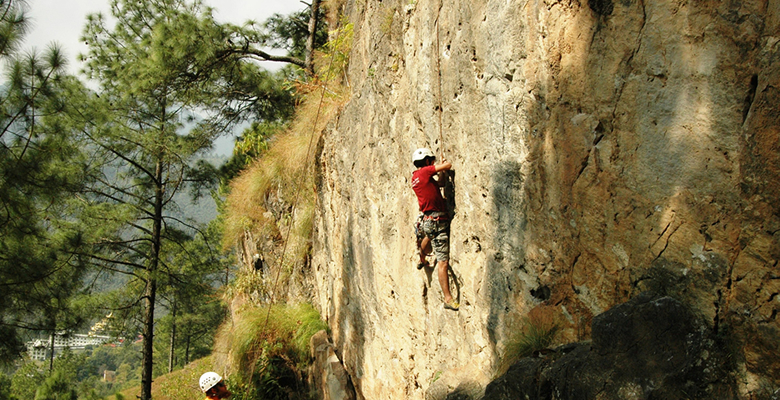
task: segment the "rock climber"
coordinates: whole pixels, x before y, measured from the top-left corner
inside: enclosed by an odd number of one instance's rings
[[[221,376],[214,372],[206,372],[199,378],[199,384],[200,388],[206,396],[208,400],[224,399],[230,397],[232,394],[227,388]]]
[[[417,269],[430,266],[426,257],[433,251],[437,260],[438,278],[444,297],[444,309],[458,311],[459,305],[450,292],[448,272],[449,266],[449,247],[450,215],[445,201],[441,194],[440,189],[444,184],[445,179],[441,176],[438,180],[434,178],[440,172],[450,170],[453,165],[442,157],[441,163],[435,164],[436,158],[428,148],[420,148],[413,153],[412,160],[416,169],[412,176],[412,187],[417,197],[421,215],[418,219],[415,229],[420,260]]]

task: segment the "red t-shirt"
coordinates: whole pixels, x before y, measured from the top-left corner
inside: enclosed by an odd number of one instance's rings
[[[415,170],[412,176],[412,187],[418,198],[419,208],[420,212],[433,211],[447,212],[446,204],[433,177],[436,173],[435,166],[431,165]]]

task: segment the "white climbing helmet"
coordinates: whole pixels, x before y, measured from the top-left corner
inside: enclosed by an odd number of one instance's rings
[[[425,159],[427,157],[432,157],[436,158],[432,151],[427,148],[419,148],[413,153],[412,160],[413,162]]]
[[[200,388],[204,393],[206,392],[218,384],[222,379],[220,375],[214,372],[207,372],[200,376],[199,383]]]

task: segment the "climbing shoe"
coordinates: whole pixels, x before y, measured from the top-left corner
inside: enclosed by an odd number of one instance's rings
[[[448,302],[445,302],[444,304],[444,308],[449,310],[458,311],[459,309],[459,303],[453,299]]]
[[[425,267],[429,267],[430,265],[428,261],[427,260],[424,262],[422,262],[417,265],[417,269],[420,270]]]

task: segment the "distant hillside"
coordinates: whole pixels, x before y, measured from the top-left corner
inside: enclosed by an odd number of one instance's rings
[[[216,204],[213,198],[207,194],[196,201],[193,201],[189,193],[184,192],[178,194],[175,198],[181,208],[179,213],[175,214],[176,216],[194,220],[198,223],[206,224],[216,218],[217,214]],[[224,155],[210,155],[200,159],[208,162],[216,167],[220,166],[228,160],[230,156]]]

